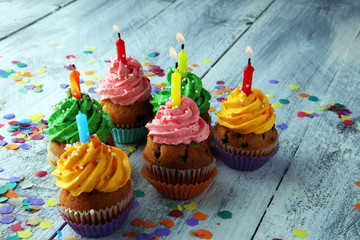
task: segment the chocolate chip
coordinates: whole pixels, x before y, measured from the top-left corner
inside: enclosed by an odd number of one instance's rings
[[[263,141],[265,138],[265,134],[263,132],[262,137]]]
[[[248,147],[249,146],[248,142],[242,142],[241,145],[243,147]]]
[[[187,162],[188,154],[187,148],[186,150],[185,148],[185,152],[183,156],[181,156],[182,161],[185,163]]]
[[[157,160],[159,158],[161,154],[159,149],[158,151],[154,151],[156,152],[154,153]]]
[[[224,144],[227,144],[228,142],[228,136],[226,135],[224,135],[222,139],[221,138],[221,142]]]
[[[137,115],[136,118],[136,122],[141,122],[144,118],[145,120],[145,116],[139,115]]]
[[[240,138],[242,138],[243,135],[238,133],[237,132],[237,137]]]

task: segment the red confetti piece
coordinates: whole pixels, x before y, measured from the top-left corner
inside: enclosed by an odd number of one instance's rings
[[[131,238],[134,238],[136,235],[136,231],[132,232],[127,232],[123,233],[123,236]]]
[[[174,210],[170,211],[169,215],[173,217],[179,217],[183,215],[182,211],[178,210]]]
[[[358,203],[354,205],[355,208],[360,211],[360,203]]]
[[[311,95],[304,93],[300,93],[299,96],[305,98],[309,97]]]
[[[193,217],[198,220],[202,221],[207,219],[208,215],[203,213],[199,211],[198,211],[194,213],[193,212]]]
[[[348,125],[353,125],[354,122],[350,120],[346,120],[340,123],[342,123],[342,124],[347,125],[350,126]]]
[[[360,187],[360,181],[356,181],[355,184]]]
[[[147,221],[144,223],[143,224],[144,227],[146,228],[150,228],[157,225],[156,223],[151,220]]]
[[[198,231],[194,232],[194,235],[198,236],[199,238],[206,239],[210,239],[214,236],[213,235],[210,231],[203,229],[199,229]]]
[[[39,177],[43,177],[47,175],[47,172],[45,171],[39,171],[35,173],[35,176]]]
[[[223,81],[217,81],[216,84],[220,85],[226,83]]]
[[[33,140],[40,140],[44,138],[44,136],[42,135],[34,135],[30,138]]]
[[[12,133],[11,136],[15,136],[20,133],[22,132],[20,131],[16,131]]]
[[[10,226],[11,230],[16,231],[25,230],[23,229],[26,229],[21,226],[21,222],[19,222]]]
[[[137,219],[132,220],[130,224],[134,226],[141,226],[145,223],[144,222],[142,219],[138,218],[135,218]]]
[[[216,100],[220,102],[222,102],[226,100],[226,98],[221,97],[216,99]]]
[[[304,112],[298,112],[297,115],[299,117],[306,117],[310,114],[308,114]]]
[[[160,221],[160,224],[162,224],[169,228],[172,228],[174,225],[174,223],[172,219],[168,219]]]

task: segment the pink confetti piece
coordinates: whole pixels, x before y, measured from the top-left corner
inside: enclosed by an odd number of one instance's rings
[[[349,125],[347,126],[352,125],[353,125],[354,122],[350,120],[347,120],[340,122],[345,125]]]
[[[14,60],[10,62],[13,64],[16,64],[20,62],[21,61]]]
[[[224,84],[226,82],[222,81],[217,81],[216,84],[221,85],[219,84]]]
[[[222,102],[226,100],[226,98],[221,97],[216,99],[216,100],[220,102]]]
[[[39,177],[43,177],[47,175],[47,172],[45,171],[37,171],[35,174],[35,176]]]
[[[21,226],[21,222],[17,222],[19,223],[13,224],[10,226],[11,230],[16,231],[25,230],[23,229],[26,229]]]
[[[1,142],[4,138],[1,134],[0,136],[0,140]]]
[[[10,125],[18,125],[20,123],[17,121],[11,121],[7,123]]]
[[[72,71],[72,65],[70,63],[67,67],[66,65],[66,69]]]
[[[298,112],[297,115],[299,117],[306,117],[310,114],[308,114],[304,112]]]
[[[183,215],[182,211],[178,210],[174,210],[170,211],[169,215],[175,217],[179,217]]]
[[[66,58],[68,59],[70,59],[77,58],[73,55],[67,55]]]
[[[40,140],[44,138],[44,136],[42,135],[35,135],[30,138],[33,140]]]

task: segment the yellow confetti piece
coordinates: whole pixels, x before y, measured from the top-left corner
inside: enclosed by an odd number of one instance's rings
[[[311,111],[302,111],[308,114],[313,114],[313,112]]]
[[[47,72],[47,69],[43,68],[41,68],[36,71],[39,73],[43,73]]]
[[[270,105],[274,108],[283,108],[283,105],[275,103],[274,103]]]
[[[56,199],[55,198],[51,198],[45,201],[45,202],[47,206],[52,207],[56,206]]]
[[[181,206],[177,205],[177,207],[176,208],[172,208],[171,207],[170,212],[174,210],[176,210],[183,211]]]
[[[213,107],[211,105],[208,111],[209,112],[215,112],[217,110]]]
[[[30,218],[27,222],[27,224],[34,226],[39,225],[41,223],[43,219],[39,217],[34,217]]]
[[[301,87],[299,86],[298,86],[291,84],[290,87],[292,89],[297,89]]]
[[[141,60],[144,61],[149,60],[149,58],[147,57],[142,57]]]
[[[29,81],[29,79],[27,78],[22,78],[23,79],[19,82],[21,83],[28,83]]]
[[[92,75],[97,71],[93,70],[90,70],[92,71],[87,71],[83,74],[88,75]]]
[[[302,238],[306,238],[308,235],[304,229],[296,229],[291,232],[295,235],[294,236]]]
[[[18,73],[13,73],[8,76],[10,77],[19,77],[21,75]]]
[[[40,223],[39,227],[43,230],[46,229],[50,229],[52,226],[53,221],[48,221],[44,220]]]
[[[154,76],[156,74],[152,72],[148,72],[144,74],[147,76]]]
[[[89,46],[91,47],[87,47],[87,49],[92,51],[95,50],[96,50],[96,46]]]
[[[30,229],[26,231],[18,231],[18,237],[22,239],[26,239],[32,236],[32,233]]]
[[[265,96],[269,98],[273,98],[273,95],[271,94],[266,94]]]
[[[31,83],[36,86],[34,87],[42,87],[42,83],[40,82],[35,82]]]
[[[96,54],[92,54],[93,57],[96,57]]]
[[[103,80],[103,77],[98,77],[92,76],[91,79],[96,80]]]
[[[149,62],[145,62],[144,65],[145,66],[147,67],[153,65]]]
[[[31,122],[36,123],[42,119],[45,115],[41,113],[36,113],[31,115],[27,118],[31,120]]]
[[[242,83],[239,83],[238,86],[239,87],[241,88],[242,87]]]
[[[24,139],[25,137],[25,135],[21,133],[20,133],[16,135],[17,138],[21,138]]]
[[[208,59],[204,59],[206,60],[202,60],[202,62],[207,63],[211,63],[212,61]]]
[[[89,64],[97,63],[96,62],[96,60],[92,59],[94,60],[89,60]]]
[[[136,150],[136,148],[132,146],[127,146],[129,147],[124,148],[124,150],[127,150],[132,153]]]
[[[345,115],[341,115],[342,120],[352,120],[350,116]]]
[[[54,48],[58,45],[55,43],[51,43],[53,44],[49,44],[48,46]]]
[[[190,211],[193,211],[197,209],[198,206],[199,205],[194,202],[190,202],[189,204],[184,205],[184,208]]]
[[[300,90],[298,89],[294,89],[290,91],[294,92],[298,92]]]
[[[83,82],[87,85],[94,85],[95,83],[96,82],[90,80],[88,81]]]

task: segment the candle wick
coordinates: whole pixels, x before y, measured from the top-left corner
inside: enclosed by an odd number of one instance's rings
[[[184,44],[181,45],[182,50],[184,50]]]
[[[73,63],[72,65],[73,69],[76,69],[75,65]]]
[[[251,64],[251,58],[248,59],[248,64],[252,65]]]
[[[176,62],[175,65],[175,69],[179,68],[178,67],[178,62]]]
[[[79,114],[81,111],[81,109],[79,101],[77,101],[77,103]]]
[[[121,38],[120,32],[118,32],[118,37]]]

